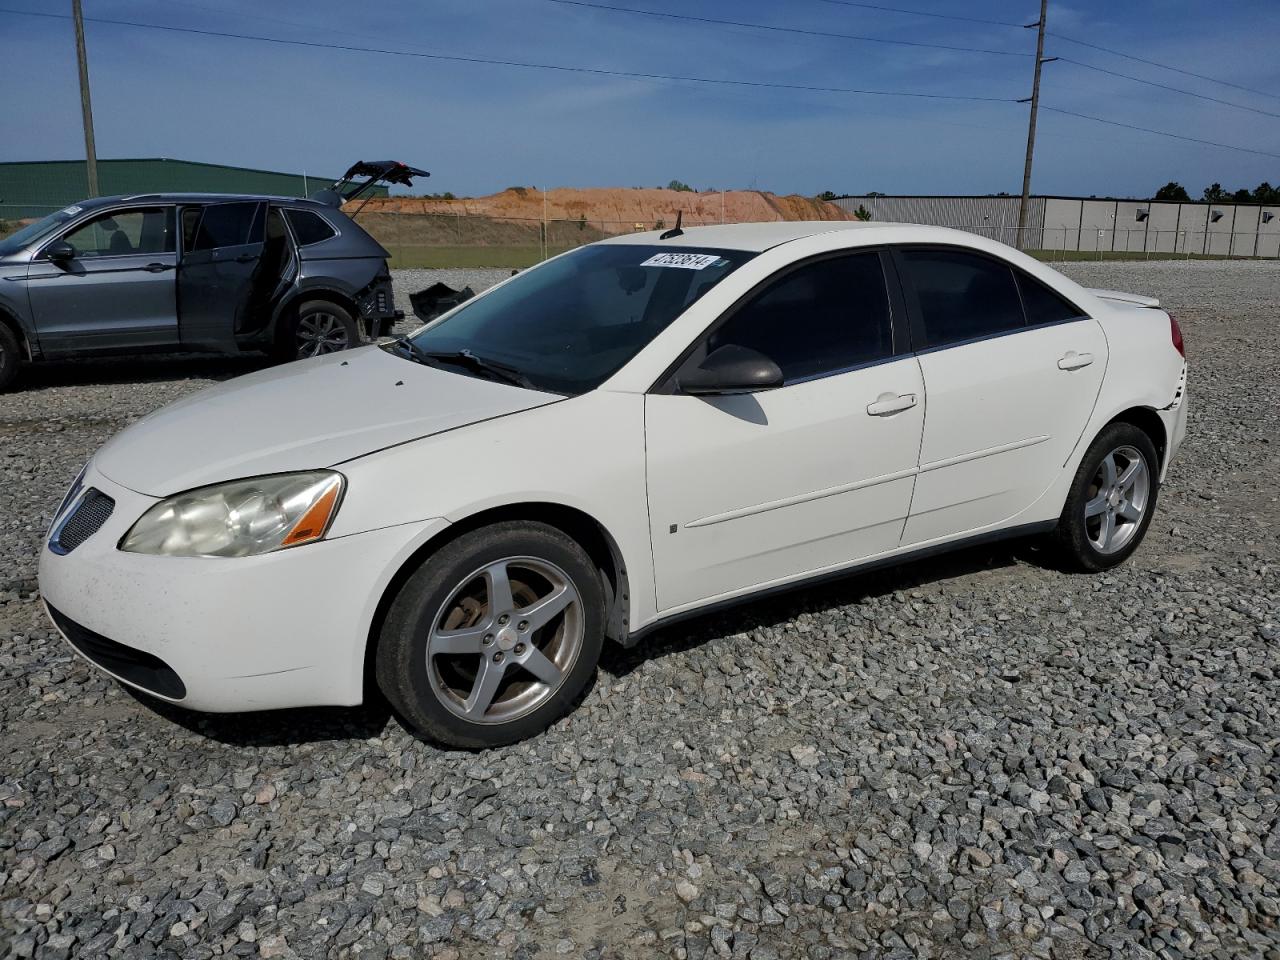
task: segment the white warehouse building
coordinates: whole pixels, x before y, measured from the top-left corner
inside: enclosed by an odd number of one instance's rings
[[[1023,248],[1050,251],[1112,251],[1280,258],[1280,206],[1235,203],[1165,202],[1113,198],[1033,196],[1029,200]],[[961,228],[1017,247],[1018,196],[896,196],[874,195],[841,197],[833,202],[852,213],[862,206],[875,221],[918,223]]]

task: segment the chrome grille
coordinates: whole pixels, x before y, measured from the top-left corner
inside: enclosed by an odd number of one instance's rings
[[[55,531],[49,545],[55,552],[64,554],[69,553],[84,542],[104,525],[110,517],[116,502],[109,496],[90,486],[85,492],[78,503]]]

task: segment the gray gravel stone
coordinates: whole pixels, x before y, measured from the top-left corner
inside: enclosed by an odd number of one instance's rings
[[[1280,338],[1276,326],[1280,266],[1273,263],[1068,264],[1082,283],[1160,295],[1184,327],[1191,363],[1190,436],[1164,487],[1148,540],[1128,564],[1099,577],[1066,576],[1043,563],[1034,543],[984,547],[769,600],[667,629],[632,651],[608,651],[597,682],[578,711],[535,740],[479,755],[435,749],[411,737],[380,707],[203,717],[144,703],[84,664],[55,636],[40,607],[34,570],[53,507],[89,452],[130,421],[212,382],[261,367],[261,360],[147,359],[56,364],[28,372],[26,388],[0,396],[0,956],[101,958],[324,957],[810,957],[1259,957],[1280,958],[1280,542]],[[432,282],[491,284],[510,271],[398,274],[398,297]]]

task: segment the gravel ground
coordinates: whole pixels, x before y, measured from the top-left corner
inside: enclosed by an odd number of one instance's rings
[[[582,708],[535,741],[481,754],[443,751],[416,741],[379,707],[208,718],[144,704],[70,655],[45,621],[36,598],[36,555],[52,509],[80,464],[107,436],[164,402],[257,365],[254,361],[159,361],[53,365],[31,373],[26,391],[0,397],[0,955],[25,958],[388,957],[1242,957],[1280,958],[1280,555],[1277,264],[1197,263],[1069,264],[1077,280],[1163,296],[1183,324],[1193,365],[1190,432],[1146,542],[1130,563],[1104,576],[1067,576],[1046,566],[1031,545],[987,547],[754,605],[666,630],[630,653],[611,652]],[[401,294],[425,284],[419,274],[401,278]]]

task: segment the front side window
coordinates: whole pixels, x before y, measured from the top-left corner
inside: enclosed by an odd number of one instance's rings
[[[261,214],[262,204],[257,202],[231,202],[215,204],[205,207],[194,230],[193,240],[187,249],[197,251],[259,243],[263,241],[263,218]],[[184,211],[184,235],[187,230],[186,211]]]
[[[708,337],[707,352],[729,344],[747,347],[773,360],[782,371],[785,383],[830,374],[893,356],[893,347],[889,303],[879,253],[871,252],[838,256],[806,264],[773,281],[737,311]]]
[[[174,251],[173,220],[172,208],[140,208],[104,214],[71,231],[63,239],[74,248],[76,258],[82,259],[99,257],[165,253]]]
[[[978,254],[946,249],[909,249],[901,251],[907,281],[914,286],[925,330],[927,346],[934,347],[990,336],[1022,328],[1025,324],[1022,307],[1012,268],[1006,264]]]
[[[415,355],[424,360],[476,375],[483,361],[506,368],[539,389],[575,395],[593,389],[616,372],[691,305],[755,254],[749,252],[630,244],[601,244],[582,247],[523,273],[414,334],[408,341]]]

